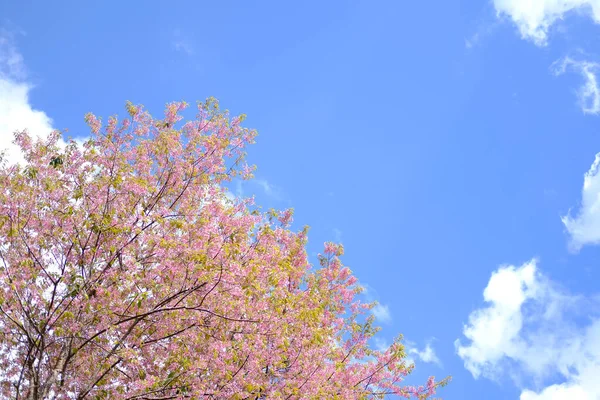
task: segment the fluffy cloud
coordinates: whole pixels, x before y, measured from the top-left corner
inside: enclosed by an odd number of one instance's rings
[[[527,400],[597,399],[600,395],[600,382],[596,379],[600,374],[600,319],[592,319],[590,325],[582,327],[575,323],[574,318],[588,300],[562,293],[556,286],[539,272],[535,261],[533,260],[520,266],[503,266],[493,273],[484,292],[484,299],[488,306],[471,313],[468,324],[464,326],[463,333],[470,343],[463,345],[459,339],[455,343],[458,355],[463,359],[465,366],[475,378],[482,376],[492,379],[498,379],[507,373],[520,382],[525,377],[531,377],[534,385],[523,390],[520,399]],[[563,382],[544,387],[542,382],[557,375],[563,377]]]
[[[503,15],[507,16],[515,23],[524,39],[531,40],[538,45],[545,45],[547,41],[548,32],[551,26],[558,21],[564,18],[565,15],[571,12],[579,12],[587,14],[591,16],[595,22],[600,23],[600,0],[493,0],[496,11],[499,15]]]
[[[521,308],[525,301],[534,298],[538,290],[538,283],[535,276],[536,268],[534,260],[518,268],[512,266],[504,267],[493,273],[488,284],[483,293],[484,299],[491,306],[473,312],[469,318],[469,324],[464,327],[464,334],[472,343],[467,346],[463,346],[457,340],[457,353],[464,361],[466,367],[476,378],[483,374],[492,378],[496,373],[495,369],[500,360],[506,357],[515,357],[522,354],[523,346],[519,339],[519,335],[523,324]]]
[[[570,244],[571,248],[575,251],[579,250],[583,245],[590,244],[600,244],[600,176],[599,172],[600,162],[600,153],[598,153],[591,167],[584,176],[581,205],[579,210],[573,218],[570,214],[562,217],[562,221],[571,238]]]
[[[560,384],[558,385],[553,385],[546,388],[540,393],[536,393],[530,390],[523,391],[520,397],[521,400],[570,400],[574,399],[585,400],[593,400],[580,385],[574,385]]]
[[[583,85],[578,89],[578,99],[583,112],[586,114],[596,114],[600,113],[600,89],[598,86],[598,79],[597,74],[600,69],[600,64],[595,62],[574,60],[569,57],[566,57],[552,64],[551,68],[554,74],[558,76],[563,74],[569,70],[572,70],[578,73],[583,77],[584,81]]]
[[[12,35],[4,31],[0,31],[0,152],[5,151],[7,162],[17,162],[21,159],[19,150],[12,142],[14,138],[14,132],[26,129],[32,134],[42,136],[48,135],[52,130],[52,121],[44,112],[34,109],[29,102],[29,94],[33,86],[26,81],[26,71],[22,57],[15,46]]]

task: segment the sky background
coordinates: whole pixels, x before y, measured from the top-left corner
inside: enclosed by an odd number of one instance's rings
[[[367,288],[367,298],[381,302],[375,313],[383,329],[375,346],[384,346],[401,332],[409,342],[410,355],[417,365],[412,382],[423,382],[427,376],[454,376],[451,384],[438,393],[445,399],[600,399],[600,271],[598,267],[600,235],[600,179],[595,158],[600,149],[599,115],[600,111],[600,0],[521,0],[406,2],[394,1],[214,2],[41,2],[0,0],[0,148],[9,148],[14,130],[26,128],[42,136],[55,127],[81,139],[89,134],[82,118],[89,110],[101,116],[125,114],[125,100],[143,104],[158,117],[167,101],[185,100],[191,103],[213,95],[234,114],[247,113],[246,126],[258,129],[259,136],[247,159],[258,166],[255,180],[231,188],[237,195],[255,196],[259,206],[295,209],[295,226],[311,225],[308,252],[314,257],[326,240],[341,241],[347,251],[343,259]]]

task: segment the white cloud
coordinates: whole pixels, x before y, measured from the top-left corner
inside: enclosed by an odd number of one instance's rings
[[[569,215],[562,217],[562,221],[571,238],[570,242],[570,246],[574,251],[578,251],[581,247],[587,244],[600,244],[600,176],[599,172],[600,162],[600,153],[598,153],[591,167],[584,176],[581,205],[575,217]]]
[[[0,75],[5,76],[10,76],[16,79],[21,79],[25,78],[26,74],[22,55],[19,53],[14,45],[13,35],[5,30],[0,30]]]
[[[235,183],[235,195],[238,197],[244,197],[244,194],[243,185],[242,181],[238,179]]]
[[[26,69],[21,55],[14,44],[13,36],[5,31],[0,31],[0,151],[6,151],[6,159],[10,164],[21,160],[20,150],[12,142],[14,138],[14,132],[26,129],[34,136],[47,136],[52,130],[52,120],[42,111],[33,109],[29,101],[29,94],[33,87],[30,83],[26,82]]]
[[[254,179],[250,181],[260,186],[263,191],[265,195],[274,200],[279,201],[283,199],[283,194],[280,188],[272,184],[265,179]]]
[[[254,182],[259,185],[267,196],[273,196],[276,194],[276,190],[274,186],[264,179],[256,179]]]
[[[582,400],[592,399],[581,386],[577,385],[560,384],[556,385],[553,385],[546,388],[539,393],[530,390],[526,390],[521,393],[520,400],[571,400],[575,399]]]
[[[417,358],[426,363],[433,363],[441,366],[441,363],[434,350],[431,343],[427,343],[425,347],[421,351],[413,345],[407,346],[409,354],[415,355]]]
[[[459,339],[455,343],[458,355],[463,359],[465,366],[475,378],[482,376],[492,379],[497,379],[506,374],[512,376],[517,383],[527,382],[526,378],[532,378],[530,384],[524,385],[520,400],[600,399],[600,382],[596,379],[600,374],[600,319],[595,319],[587,326],[578,326],[575,319],[578,310],[583,313],[584,298],[563,294],[555,285],[538,271],[536,261],[532,260],[519,267],[503,266],[493,273],[484,292],[484,299],[489,305],[470,314],[468,324],[464,326],[463,333],[470,343],[463,345]],[[556,376],[562,377],[563,382],[544,387],[543,381]]]
[[[570,69],[579,73],[584,79],[584,84],[578,89],[578,100],[584,114],[596,114],[600,113],[600,89],[598,85],[598,78],[597,74],[600,69],[600,63],[574,60],[568,56],[553,63],[551,67],[553,72],[556,76],[563,74]]]
[[[390,346],[388,342],[384,339],[378,336],[374,336],[376,337],[373,337],[374,344],[374,348],[379,351],[385,352],[389,347]]]
[[[237,178],[234,186],[235,196],[240,197],[253,196],[259,194],[258,187],[263,194],[271,200],[278,202],[285,200],[285,196],[281,188],[271,183],[267,180],[262,178],[256,178],[246,181]]]
[[[386,305],[378,304],[371,310],[376,319],[379,320],[384,323],[388,323],[391,322],[392,318],[389,309],[390,308]]]
[[[558,346],[558,348],[550,348],[546,350],[557,354],[559,362],[557,366],[561,371],[566,381],[559,384],[553,384],[538,391],[530,390],[524,390],[521,394],[520,400],[595,400],[600,399],[600,382],[598,378],[600,374],[600,320],[597,319],[586,329],[582,333],[571,338],[571,344],[567,346]]]
[[[415,363],[415,358],[426,363],[433,363],[439,366],[442,365],[432,345],[431,340],[427,342],[423,349],[419,349],[415,343],[408,340],[404,340],[404,343],[407,355],[404,361],[409,365]],[[386,305],[377,304],[372,310],[372,312],[376,319],[386,323],[390,323],[392,319],[388,306]],[[373,339],[374,349],[381,351],[386,351],[389,347],[389,343],[383,338],[379,336],[375,336]],[[364,287],[365,291],[362,293],[367,293],[367,288]]]
[[[415,358],[425,363],[433,363],[441,367],[441,362],[437,356],[431,344],[432,343],[427,343],[424,349],[420,350],[416,347],[415,343],[407,340],[404,341],[406,356],[403,361],[408,365],[415,364]],[[373,338],[374,349],[383,352],[387,351],[390,345],[387,340],[377,336]]]
[[[579,12],[590,15],[596,23],[600,23],[600,0],[493,0],[496,11],[499,16],[503,15],[509,17],[515,24],[518,28],[522,37],[532,41],[538,45],[542,46],[547,43],[548,32],[551,26],[558,21],[563,19],[568,13]]]
[[[464,360],[466,368],[476,377],[483,375],[492,376],[496,373],[493,369],[503,357],[514,357],[520,353],[522,345],[517,341],[522,325],[521,307],[524,302],[534,296],[536,292],[535,268],[535,260],[518,268],[510,266],[500,269],[493,273],[487,286],[484,291],[484,301],[490,303],[490,307],[475,311],[469,317],[469,324],[464,327],[463,333],[472,343],[468,346],[463,346],[457,341],[458,355]]]

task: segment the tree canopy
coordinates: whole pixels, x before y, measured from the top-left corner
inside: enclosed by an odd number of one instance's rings
[[[225,185],[233,179],[251,179],[254,168],[245,164],[245,148],[255,140],[256,132],[242,126],[243,116],[230,117],[213,98],[199,104],[196,119],[183,123],[181,113],[187,103],[168,103],[163,119],[155,119],[140,106],[127,103],[127,119],[108,118],[105,124],[91,113],[86,116],[92,135],[84,144],[63,140],[60,131],[38,140],[25,131],[14,134],[25,161],[0,165],[0,397],[19,399],[370,399],[392,394],[408,397],[430,398],[445,381],[428,380],[422,387],[404,386],[403,380],[412,370],[400,337],[385,351],[373,350],[368,343],[378,330],[369,311],[375,304],[360,301],[361,286],[340,259],[344,251],[340,244],[326,243],[317,268],[311,266],[306,253],[307,229],[292,231],[292,210],[262,212],[248,199],[230,197]]]

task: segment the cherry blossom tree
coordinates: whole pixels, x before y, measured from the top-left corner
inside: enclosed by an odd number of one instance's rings
[[[181,113],[187,103],[168,103],[163,119],[154,119],[142,107],[127,103],[128,117],[120,121],[111,116],[104,125],[94,114],[86,115],[92,137],[82,145],[72,141],[65,143],[59,131],[42,140],[33,138],[26,131],[15,133],[15,143],[20,147],[24,161],[15,165],[4,161],[0,164],[0,397],[15,399],[359,399],[380,398],[388,394],[424,398],[432,396],[437,388],[448,381],[431,378],[422,387],[403,386],[403,380],[411,371],[400,336],[385,352],[371,349],[368,342],[378,330],[368,312],[375,304],[362,303],[357,296],[361,290],[354,275],[341,262],[342,246],[327,242],[318,269],[311,266],[306,255],[307,230],[291,231],[292,210],[259,212],[250,199],[232,199],[224,187],[233,179],[250,179],[254,168],[244,164],[245,147],[254,141],[255,131],[242,127],[243,116],[232,118],[212,98],[198,105],[197,119],[183,124]]]

